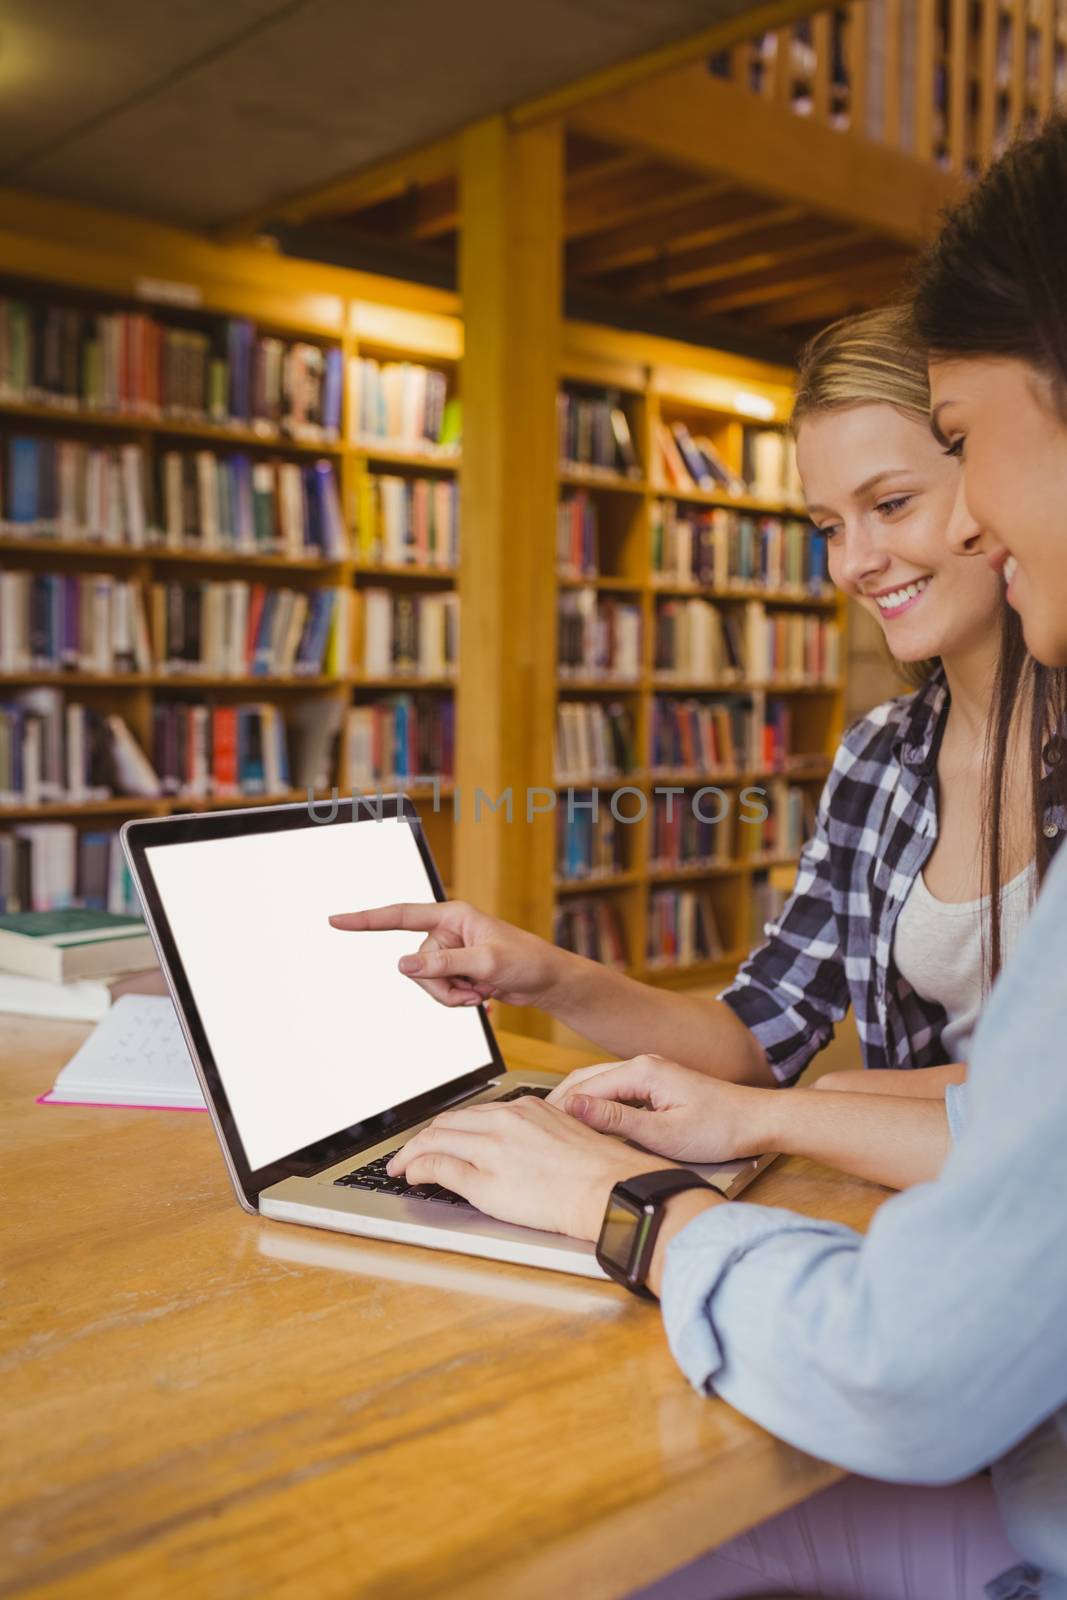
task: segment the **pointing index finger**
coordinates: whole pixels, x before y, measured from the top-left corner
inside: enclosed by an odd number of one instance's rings
[[[431,932],[439,926],[446,909],[445,903],[432,902],[427,904],[411,903],[397,903],[350,912],[330,915],[329,921],[332,926],[343,931],[408,931]]]

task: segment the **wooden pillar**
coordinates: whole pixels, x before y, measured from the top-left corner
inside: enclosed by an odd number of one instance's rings
[[[528,820],[528,797],[534,786],[545,786],[532,805],[547,805],[552,785],[556,658],[555,577],[556,394],[561,329],[562,139],[558,123],[516,131],[498,116],[471,127],[462,135],[460,280],[465,330],[463,374],[464,442],[461,475],[462,538],[459,582],[462,666],[457,701],[456,891],[460,898],[548,938],[552,932],[555,817],[547,808]],[[547,1034],[548,1018],[503,1007],[499,1023],[529,1033]],[[500,802],[511,794],[511,821]]]

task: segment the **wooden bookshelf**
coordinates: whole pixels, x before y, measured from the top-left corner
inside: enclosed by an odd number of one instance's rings
[[[227,704],[239,697],[272,702],[287,716],[315,698],[347,708],[396,691],[456,698],[456,779],[414,789],[443,878],[457,893],[551,938],[555,909],[584,896],[606,896],[619,906],[632,974],[666,986],[721,982],[748,948],[753,879],[768,863],[736,856],[674,871],[650,860],[650,820],[629,826],[620,870],[575,882],[556,879],[551,816],[528,828],[472,818],[471,793],[535,786],[560,796],[570,787],[637,788],[647,797],[659,782],[738,788],[770,779],[769,773],[666,773],[650,767],[649,733],[656,694],[734,694],[755,688],[788,697],[795,710],[797,752],[811,758],[781,777],[817,791],[844,722],[842,684],[701,682],[655,674],[651,648],[657,603],[699,596],[729,606],[760,597],[768,608],[845,619],[833,598],[670,583],[651,571],[650,520],[657,500],[794,518],[797,507],[761,497],[666,488],[652,447],[661,416],[698,420],[736,469],[752,399],[778,423],[788,410],[792,375],[783,368],[651,336],[559,320],[559,265],[550,242],[559,226],[558,129],[513,136],[496,127],[470,133],[465,161],[480,174],[466,206],[465,317],[455,294],[241,247],[224,247],[128,219],[116,220],[114,246],[89,245],[85,213],[42,202],[40,233],[29,239],[0,224],[10,286],[28,296],[168,315],[169,302],[140,299],[140,283],[181,278],[201,320],[244,315],[268,332],[341,348],[346,378],[340,438],[321,442],[207,424],[6,401],[0,404],[0,435],[16,431],[169,448],[173,443],[300,462],[327,457],[337,472],[350,545],[338,560],[0,536],[0,566],[116,575],[137,582],[243,577],[267,585],[340,587],[352,606],[351,653],[338,672],[285,678],[126,673],[40,673],[0,676],[0,691],[41,685],[69,689],[95,709],[119,713],[149,752],[153,707],[177,698]],[[462,483],[461,552],[458,570],[373,559],[358,541],[360,482],[365,472]],[[416,362],[443,372],[464,403],[464,449],[413,449],[358,432],[347,376],[357,356]],[[371,586],[403,595],[457,592],[463,611],[463,649],[456,677],[368,673],[363,660],[363,594]],[[568,677],[554,670],[558,596],[584,586],[641,608],[643,654],[635,677]],[[620,779],[561,780],[552,769],[552,732],[559,698],[621,700],[631,708],[639,757],[636,770]],[[552,393],[562,381],[624,393],[641,463],[637,476],[558,463]],[[647,959],[650,894],[680,882],[710,888],[724,948],[721,958],[674,969]],[[307,797],[296,789],[282,795],[136,799],[0,810],[0,828],[50,818],[98,829],[126,818]],[[592,580],[556,576],[554,508],[562,488],[586,490],[601,512],[601,569]],[[349,749],[342,730],[331,775],[340,793],[348,793]],[[522,1023],[537,1032],[545,1019],[527,1015]]]
[[[756,583],[713,585],[677,582],[652,570],[652,515],[656,501],[806,522],[795,499],[668,487],[659,471],[655,429],[661,420],[699,423],[731,470],[741,473],[744,427],[783,425],[788,413],[791,375],[788,370],[750,363],[740,372],[738,359],[684,349],[667,341],[584,327],[565,331],[559,382],[617,391],[631,424],[641,469],[639,477],[560,463],[556,490],[583,489],[597,508],[600,568],[595,577],[557,576],[557,595],[586,588],[634,602],[640,607],[643,655],[636,677],[586,677],[556,672],[555,700],[621,702],[631,713],[638,759],[636,770],[617,777],[552,778],[559,795],[598,788],[604,809],[614,789],[637,789],[649,797],[658,785],[714,786],[730,792],[779,780],[802,788],[815,801],[826,777],[845,717],[846,608],[835,594],[766,589]],[[749,924],[756,875],[774,873],[780,887],[795,872],[796,856],[736,854],[690,864],[661,866],[651,859],[652,804],[642,819],[624,827],[623,870],[555,879],[556,907],[604,896],[617,907],[627,947],[626,972],[646,982],[671,987],[724,985],[759,935]],[[654,620],[658,601],[701,597],[720,607],[743,607],[746,601],[761,600],[767,612],[807,613],[839,624],[842,674],[830,681],[721,679],[699,680],[653,669]],[[758,691],[790,704],[795,758],[788,770],[715,773],[659,771],[650,767],[652,705],[657,695],[728,696]],[[710,890],[723,950],[720,956],[682,966],[649,959],[650,897],[655,890],[685,887]],[[762,402],[761,419],[731,404],[731,392],[741,389],[744,406]],[[574,1041],[569,1031],[553,1025],[553,1037]]]
[[[0,442],[12,434],[104,445],[139,444],[149,457],[169,448],[245,454],[253,460],[331,461],[337,478],[349,545],[338,558],[219,548],[171,547],[157,541],[129,544],[30,535],[0,527],[0,568],[71,573],[111,573],[143,587],[163,578],[189,583],[239,578],[266,586],[339,589],[348,599],[350,650],[339,670],[331,673],[230,676],[149,672],[34,671],[0,674],[0,694],[35,687],[55,688],[97,711],[119,714],[151,760],[153,708],[174,699],[225,705],[238,700],[276,703],[285,718],[309,698],[337,702],[343,714],[330,778],[342,795],[350,792],[344,709],[400,691],[452,696],[454,679],[406,673],[372,676],[363,671],[361,618],[362,590],[370,584],[406,595],[453,590],[458,579],[455,568],[370,560],[360,546],[356,524],[360,478],[364,472],[451,481],[461,468],[459,449],[400,445],[388,439],[358,437],[349,388],[350,364],[363,353],[383,361],[412,362],[446,371],[450,391],[458,394],[463,338],[456,296],[370,275],[277,259],[264,263],[262,251],[200,246],[169,230],[131,223],[134,244],[113,254],[56,242],[67,226],[63,206],[49,208],[48,227],[40,238],[5,234],[9,247],[0,293],[19,299],[96,311],[144,312],[165,323],[219,329],[229,317],[250,318],[259,332],[340,349],[343,368],[341,427],[337,437],[301,437],[259,425],[247,427],[5,396],[0,402]],[[307,799],[306,788],[276,794],[224,794],[209,798],[116,796],[107,800],[39,805],[0,805],[0,830],[31,821],[73,821],[80,829],[116,826],[126,818]],[[449,807],[427,807],[426,827],[444,877],[453,876],[452,826]],[[177,271],[182,274],[180,301],[165,298]],[[454,791],[450,774],[436,785],[442,801]],[[144,280],[160,287],[161,299],[142,298]],[[424,786],[413,791],[426,803],[434,793]]]

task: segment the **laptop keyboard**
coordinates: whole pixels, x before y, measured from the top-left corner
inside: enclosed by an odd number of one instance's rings
[[[411,1185],[402,1177],[391,1177],[385,1169],[394,1152],[390,1152],[334,1180],[334,1184],[388,1194],[431,1200],[456,1206],[474,1209],[462,1196],[436,1185]],[[494,1103],[501,1103],[529,1095],[545,1099],[550,1092],[549,1087],[530,1085],[520,1086],[497,1098]]]

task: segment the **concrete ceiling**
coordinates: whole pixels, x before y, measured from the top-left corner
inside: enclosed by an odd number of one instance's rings
[[[221,224],[453,131],[458,127],[750,10],[750,0],[285,0],[0,0],[0,183],[197,227]]]

